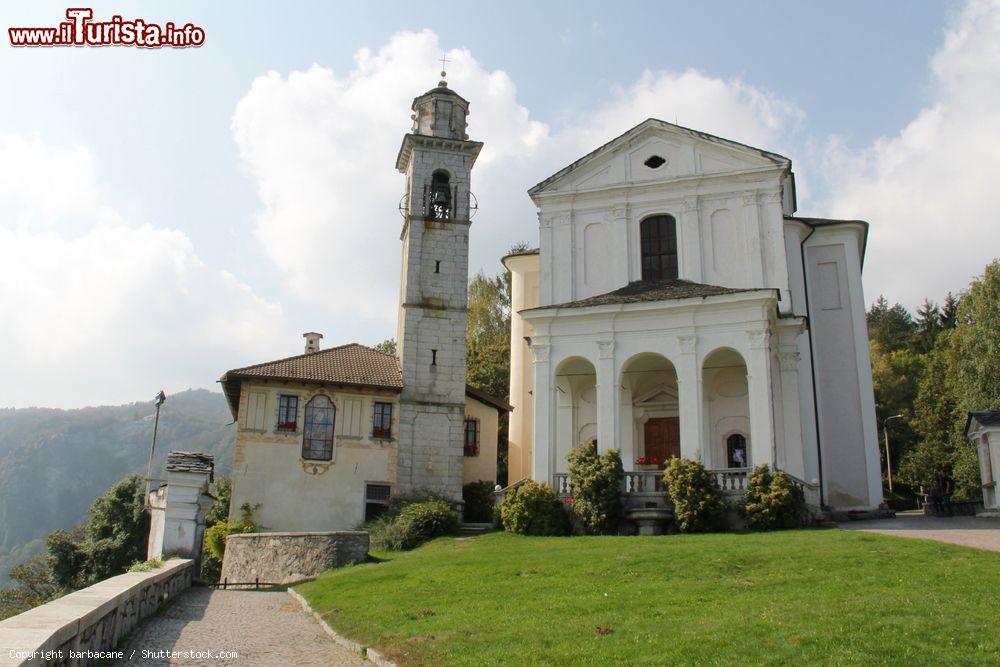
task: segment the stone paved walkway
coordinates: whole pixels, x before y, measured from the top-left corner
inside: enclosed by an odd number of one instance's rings
[[[144,667],[250,665],[274,666],[299,665],[364,665],[370,663],[333,642],[314,619],[304,613],[300,605],[285,592],[223,591],[198,587],[186,591],[158,615],[147,620],[123,647],[125,662],[115,664]],[[142,653],[162,650],[197,653],[202,655],[162,657]]]
[[[837,524],[843,529],[858,530],[902,537],[928,539],[993,551],[1000,551],[1000,518],[985,518],[964,516],[956,517],[932,517],[917,513],[899,513],[895,518],[882,520],[848,521]]]

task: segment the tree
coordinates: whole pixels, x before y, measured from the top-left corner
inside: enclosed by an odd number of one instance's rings
[[[955,327],[957,314],[958,299],[949,291],[940,310],[940,323],[942,329],[950,329]]]
[[[956,383],[954,337],[952,331],[943,331],[937,338],[935,346],[926,357],[914,403],[912,424],[919,437],[914,447],[903,455],[899,471],[900,479],[914,487],[923,486],[925,490],[929,490],[934,474],[938,469],[951,467],[955,460],[955,454],[964,436],[959,425],[964,426],[964,419],[959,406]]]
[[[890,306],[884,296],[880,295],[868,312],[866,316],[870,340],[878,341],[884,350],[892,351],[909,345],[916,330],[916,326],[909,312],[898,302]]]
[[[381,352],[392,355],[396,355],[397,346],[395,338],[390,338],[382,341],[374,346],[374,349]]]
[[[925,356],[907,348],[886,352],[878,341],[870,342],[870,353],[878,423],[882,425],[887,417],[902,414],[902,419],[890,422],[892,459],[896,467],[904,455],[915,447],[919,437],[912,425],[914,411],[913,406],[919,391],[920,381],[924,370]]]
[[[9,586],[0,591],[0,620],[13,616],[45,603],[59,596],[60,590],[59,586],[53,581],[48,564],[44,556],[38,555],[26,562],[15,566],[10,569],[9,576],[14,585]]]
[[[132,475],[114,485],[91,505],[86,525],[87,537],[87,566],[88,578],[91,583],[125,572],[134,562],[146,560],[149,524],[148,516],[144,510],[144,480],[138,475]]]
[[[938,306],[933,302],[926,298],[923,304],[917,311],[916,325],[917,337],[917,346],[920,352],[927,353],[933,348],[937,335],[942,330],[942,315]]]

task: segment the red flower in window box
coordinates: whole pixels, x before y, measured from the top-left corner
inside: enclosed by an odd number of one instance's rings
[[[479,452],[479,448],[478,444],[472,444],[468,443],[464,445],[464,452],[465,456],[471,457],[478,456]]]
[[[277,425],[277,431],[295,431],[297,427],[297,421],[289,421],[287,422],[279,422]]]
[[[656,470],[663,469],[665,466],[662,460],[658,457],[653,456],[651,457],[640,457],[635,460],[635,464],[639,470]]]

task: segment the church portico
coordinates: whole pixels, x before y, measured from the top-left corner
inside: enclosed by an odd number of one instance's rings
[[[772,376],[780,372],[771,345],[775,296],[771,290],[759,290],[697,299],[672,303],[626,304],[574,310],[541,308],[521,312],[533,327],[534,413],[553,415],[550,421],[535,419],[535,479],[557,479],[567,472],[566,455],[574,445],[597,438],[599,450],[619,449],[626,471],[647,470],[676,456],[700,460],[711,470],[745,470],[757,464],[776,465],[775,416],[772,409]]]

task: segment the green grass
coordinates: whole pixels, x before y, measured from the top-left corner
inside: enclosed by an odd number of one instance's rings
[[[331,571],[297,588],[337,631],[406,664],[928,664],[997,664],[1000,660],[1000,634],[997,630],[1000,554],[929,542],[832,529],[769,533],[646,537],[528,538],[499,533],[464,539],[442,538],[409,553],[376,554],[386,560]]]

